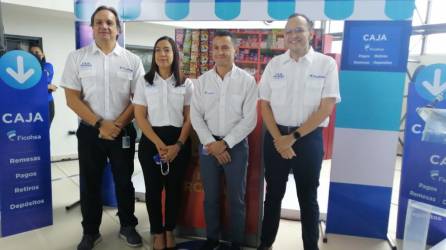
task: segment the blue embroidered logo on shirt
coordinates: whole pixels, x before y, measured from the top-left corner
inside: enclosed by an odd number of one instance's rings
[[[284,74],[279,72],[279,73],[274,74],[273,77],[274,80],[279,80],[284,79],[285,75],[284,77]]]
[[[130,73],[134,72],[133,71],[133,70],[127,67],[121,66],[120,65],[120,70],[126,71]]]
[[[323,79],[327,78],[326,77],[322,75],[309,74],[311,75],[308,75],[312,78]]]
[[[81,68],[88,68],[92,67],[92,64],[89,62],[82,62],[80,65]]]

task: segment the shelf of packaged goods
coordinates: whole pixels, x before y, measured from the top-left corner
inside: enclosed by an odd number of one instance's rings
[[[258,50],[259,48],[258,47],[246,46],[240,46],[237,48],[242,49]]]
[[[253,61],[241,60],[237,60],[234,62],[242,64],[256,64],[259,62],[257,61]]]
[[[272,51],[277,52],[275,51],[280,52],[284,52],[288,50],[285,48],[261,48],[261,50],[268,51]]]

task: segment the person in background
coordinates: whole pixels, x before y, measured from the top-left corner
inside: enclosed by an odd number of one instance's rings
[[[239,250],[244,242],[246,206],[245,202],[246,180],[249,150],[247,137],[255,128],[257,121],[257,107],[258,92],[255,79],[245,71],[239,68],[234,64],[235,54],[234,38],[231,32],[225,31],[217,31],[213,39],[212,53],[215,64],[214,68],[200,76],[194,90],[191,108],[191,117],[192,125],[198,135],[201,144],[199,152],[200,170],[205,196],[204,206],[207,240],[201,248],[203,250],[211,250],[219,247],[220,225],[220,210],[222,206],[220,199],[221,186],[220,181],[221,174],[224,174],[227,187],[227,193],[229,200],[230,213],[229,217],[230,223],[230,228],[229,232],[232,250]]]
[[[94,42],[87,46],[70,53],[67,59],[62,78],[61,85],[65,90],[67,104],[81,119],[77,132],[78,146],[80,189],[80,199],[82,216],[83,236],[77,250],[90,250],[102,239],[99,232],[102,216],[102,179],[105,166],[108,158],[110,160],[118,206],[118,215],[120,223],[119,235],[130,247],[138,247],[142,245],[142,238],[135,229],[138,221],[134,215],[135,205],[135,191],[131,179],[134,169],[134,161],[136,130],[131,122],[133,118],[133,107],[131,99],[135,89],[137,80],[144,74],[142,63],[138,56],[119,46],[117,39],[121,30],[119,18],[115,9],[105,6],[100,6],[92,13],[91,20]]]
[[[175,249],[176,245],[173,233],[176,225],[181,198],[181,189],[185,172],[188,166],[191,152],[189,136],[191,129],[191,125],[189,112],[193,87],[192,82],[181,75],[178,49],[173,39],[164,35],[155,42],[150,71],[138,81],[133,101],[136,121],[143,134],[140,141],[138,154],[144,176],[146,191],[146,204],[149,216],[151,233],[153,237],[153,249],[157,250],[168,249]],[[165,208],[164,212],[165,218],[163,224],[162,195],[163,188],[165,192]]]
[[[317,250],[319,235],[319,208],[317,200],[317,189],[319,185],[319,177],[324,153],[323,148],[322,128],[328,125],[329,117],[336,103],[340,101],[339,84],[337,66],[333,58],[314,51],[310,44],[313,33],[312,21],[302,14],[293,14],[288,19],[284,32],[286,45],[288,49],[284,54],[274,57],[268,64],[262,76],[260,83],[260,102],[262,117],[267,129],[264,141],[264,157],[266,188],[266,197],[265,197],[260,250],[271,249],[278,231],[280,219],[281,205],[286,189],[286,185],[291,167],[293,171],[300,208],[302,231],[302,237],[305,250]]]
[[[49,114],[49,126],[51,126],[51,124],[54,118],[55,112],[55,108],[54,101],[52,93],[57,90],[57,86],[53,84],[52,85],[52,81],[54,73],[54,69],[52,64],[46,61],[46,59],[45,55],[41,46],[34,44],[29,47],[29,52],[33,54],[39,61],[42,67],[42,73],[46,83],[47,83],[48,89]]]

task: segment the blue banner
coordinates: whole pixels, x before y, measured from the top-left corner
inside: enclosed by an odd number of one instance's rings
[[[407,62],[409,39],[411,32],[411,21],[347,21],[345,27],[343,44],[341,70],[352,70],[396,72],[405,72]]]
[[[48,113],[47,87],[39,61],[32,55],[24,51],[11,51],[0,57],[0,146],[0,195],[0,209],[1,237],[19,233],[52,224],[51,173],[50,165]]]
[[[401,239],[403,234],[408,199],[419,201],[427,204],[446,209],[446,101],[444,100],[446,88],[446,64],[431,64],[433,65],[421,66],[416,70],[413,80],[409,85],[405,134],[403,162],[401,177],[397,235]],[[446,219],[438,216],[432,216],[430,226],[428,240],[428,244],[435,244],[446,237]]]

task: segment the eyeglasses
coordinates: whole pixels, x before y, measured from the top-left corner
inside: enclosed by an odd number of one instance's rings
[[[285,32],[286,35],[289,35],[294,33],[299,34],[304,32],[307,31],[305,28],[301,27],[297,27],[293,29],[286,29]]]

